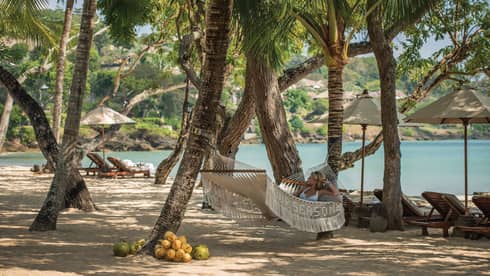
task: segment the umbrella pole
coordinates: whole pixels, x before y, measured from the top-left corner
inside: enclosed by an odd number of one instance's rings
[[[361,188],[360,203],[361,208],[363,204],[364,180],[364,167],[365,149],[365,132],[366,134],[367,125],[365,124],[363,124],[361,125],[362,129],[362,143],[361,154],[362,158],[361,165]]]
[[[102,144],[102,150],[103,158],[105,161],[105,150],[104,146],[105,148],[104,141],[104,125],[102,125],[102,141],[101,146]]]
[[[464,131],[464,173],[465,177],[464,181],[465,185],[464,187],[465,191],[465,209],[467,213],[468,211],[468,173],[467,154],[467,133],[468,121],[467,119],[463,119]]]

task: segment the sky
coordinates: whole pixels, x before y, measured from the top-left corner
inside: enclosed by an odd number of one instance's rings
[[[440,49],[445,46],[449,45],[450,42],[449,39],[445,39],[437,41],[433,38],[426,43],[424,45],[421,50],[421,57],[428,57],[432,55],[436,51]],[[64,1],[54,0],[48,0],[48,4],[50,9],[64,9],[65,5]],[[400,43],[404,38],[401,34],[394,39],[394,42],[397,47],[394,52],[395,56],[399,56],[403,50]],[[138,28],[138,33],[148,33],[151,29],[147,26],[143,26]],[[83,0],[76,0],[75,8],[82,8]]]

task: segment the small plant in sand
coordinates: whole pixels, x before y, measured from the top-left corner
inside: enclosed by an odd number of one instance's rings
[[[200,248],[204,245],[199,245],[194,249],[188,242],[186,236],[177,236],[174,232],[168,231],[164,233],[163,239],[159,240],[154,250],[154,256],[159,259],[164,259],[169,261],[180,262],[189,262],[193,259],[204,260],[209,257],[209,251],[206,246],[206,254],[203,250],[199,249],[200,254],[193,254],[196,252],[196,248]]]

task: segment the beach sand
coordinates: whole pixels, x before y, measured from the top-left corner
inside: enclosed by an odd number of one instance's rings
[[[41,205],[51,182],[52,175],[35,175],[24,167],[1,167],[0,172],[0,275],[88,275],[92,274],[109,275],[249,275],[290,275],[317,274],[371,275],[414,274],[424,275],[441,274],[452,274],[490,275],[490,239],[470,240],[455,237],[444,239],[440,229],[429,229],[430,237],[420,236],[420,229],[412,228],[402,232],[371,233],[367,230],[349,226],[336,231],[333,239],[315,242],[315,234],[300,232],[281,224],[265,226],[242,226],[213,211],[201,209],[202,190],[196,188],[178,234],[187,236],[191,244],[205,244],[209,246],[212,256],[209,260],[186,263],[173,263],[155,259],[149,255],[120,258],[112,256],[112,244],[122,238],[134,240],[148,237],[171,185],[157,186],[152,184],[152,179],[106,179],[86,178],[89,189],[100,211],[86,213],[73,209],[64,210],[58,220],[57,231],[31,233],[27,230]]]

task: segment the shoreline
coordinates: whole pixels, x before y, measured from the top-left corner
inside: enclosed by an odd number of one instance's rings
[[[440,142],[447,141],[447,142],[454,141],[465,141],[461,138],[456,138],[452,139],[423,139],[417,140],[413,139],[404,139],[406,140],[401,139],[400,142],[406,143],[415,142],[435,142],[442,141]],[[27,148],[26,146],[27,150],[21,151],[0,151],[0,156],[18,153],[41,153],[38,147],[32,148]],[[140,150],[112,150],[109,148],[105,148],[106,152],[148,152],[167,151],[171,151],[174,149],[162,149]],[[247,140],[243,140],[240,145],[257,145],[264,144],[261,142]],[[296,144],[322,144],[327,142],[327,140],[314,140],[316,141],[304,142],[296,142]],[[467,141],[490,141],[490,137],[482,137],[478,138],[472,138]],[[344,139],[343,142],[350,142],[359,143],[363,140],[359,139]],[[370,143],[366,139],[366,144]]]
[[[18,165],[0,165],[0,168],[7,171],[12,170],[22,170],[29,171],[30,174],[41,176],[45,178],[47,177],[51,178],[55,175],[52,173],[45,173],[37,172],[35,173],[30,170],[32,167],[28,166]],[[409,199],[415,202],[417,206],[421,208],[428,207],[429,205],[421,195],[409,195],[405,194]],[[364,200],[367,203],[378,203],[379,201],[374,195],[374,190],[365,190],[363,194]],[[360,190],[356,189],[347,189],[347,193],[353,201],[359,201],[360,195]],[[92,175],[87,176],[83,174],[81,175],[85,180],[89,179],[92,181],[103,180],[107,179],[97,177]],[[469,204],[472,205],[471,198],[472,196],[483,195],[490,195],[490,192],[474,192],[473,194],[469,194]],[[173,184],[174,176],[170,175],[169,174],[168,179],[166,184]],[[453,194],[462,202],[464,202],[464,194]],[[127,180],[132,178],[121,178],[118,180]],[[154,175],[151,175],[150,179],[154,179]]]

